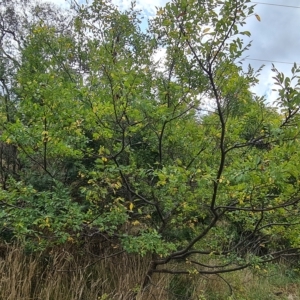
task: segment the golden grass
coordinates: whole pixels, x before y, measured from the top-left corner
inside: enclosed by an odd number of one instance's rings
[[[139,288],[145,276],[149,263],[149,257],[142,258],[136,255],[131,255],[123,253],[110,257],[112,248],[103,249],[94,244],[92,247],[85,247],[79,250],[73,246],[57,248],[47,252],[26,254],[19,246],[5,245],[0,245],[0,300],[119,300],[133,300],[135,294],[137,300],[234,300],[263,300],[282,299],[293,300],[300,299],[300,280],[296,272],[292,272],[290,267],[282,265],[271,265],[265,270],[246,270],[224,275],[223,278],[216,276],[176,276],[161,274],[156,274],[152,279],[152,284],[142,293]]]
[[[54,250],[48,253],[38,254],[26,254],[18,247],[11,247],[7,246],[5,253],[0,260],[0,299],[6,300],[29,299],[58,300],[100,299],[103,295],[107,295],[112,299],[130,299],[130,295],[134,288],[133,283],[138,281],[138,276],[142,272],[141,268],[142,264],[137,258],[124,254],[107,259],[95,258],[91,259],[88,255],[80,254],[75,255],[63,248]],[[136,269],[132,268],[137,265]]]

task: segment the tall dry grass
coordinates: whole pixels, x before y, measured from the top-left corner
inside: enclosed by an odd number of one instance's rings
[[[283,269],[272,265],[267,272],[256,273],[250,270],[227,274],[222,277],[216,276],[177,276],[162,274],[156,274],[152,279],[152,283],[143,293],[139,289],[149,265],[150,258],[126,254],[114,248],[104,248],[100,245],[94,243],[82,247],[74,246],[56,248],[40,253],[26,253],[22,248],[15,245],[0,245],[0,300],[119,300],[133,300],[135,295],[137,300],[221,300],[236,299],[240,300],[287,299],[300,299],[300,282],[299,277],[291,278],[286,272],[288,268]],[[174,264],[173,269],[179,266]]]
[[[34,299],[53,300],[68,300],[107,299],[132,299],[133,292],[137,290],[139,281],[140,283],[147,267],[148,261],[146,258],[142,259],[137,256],[129,255],[122,253],[109,258],[97,257],[94,255],[76,252],[71,249],[60,248],[44,253],[38,253],[26,254],[20,247],[14,246],[2,246],[2,254],[0,260],[0,300]]]
[[[170,299],[197,299],[193,295],[200,285],[196,289],[192,283],[196,281],[190,278],[162,274],[153,276],[152,282],[146,290],[141,293],[140,286],[144,279],[150,262],[150,258],[122,253],[112,249],[100,249],[94,244],[79,250],[75,247],[53,249],[42,253],[25,253],[21,247],[8,245],[2,245],[0,249],[0,300],[25,300],[29,299],[56,300],[132,300],[135,296],[137,300]]]

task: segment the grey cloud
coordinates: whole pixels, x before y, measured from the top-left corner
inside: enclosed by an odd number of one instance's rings
[[[300,20],[300,9],[265,5],[261,4],[257,4],[256,9],[257,14],[261,17],[261,22],[258,22],[255,17],[251,18],[247,26],[251,32],[253,41],[251,50],[249,51],[249,55],[254,58],[258,58],[270,60],[291,61],[293,62],[299,60],[300,36],[299,24]],[[282,4],[300,6],[299,0],[291,0],[289,1],[281,1]]]
[[[274,61],[275,66],[286,75],[290,75],[291,64],[282,64],[275,61],[283,62],[300,63],[299,51],[300,47],[300,8],[292,8],[280,6],[274,6],[261,4],[257,4],[255,11],[261,18],[261,23],[254,16],[250,17],[245,28],[251,32],[252,47],[244,54],[250,58]],[[265,66],[260,77],[260,84],[253,90],[260,95],[266,95],[269,101],[273,102],[278,95],[270,90],[274,88],[272,76],[275,76],[271,71],[272,63],[265,61],[260,61],[246,60],[245,65],[250,63],[255,69],[264,64]],[[273,4],[277,4],[295,6],[300,6],[300,0],[272,0],[262,0],[261,2]]]

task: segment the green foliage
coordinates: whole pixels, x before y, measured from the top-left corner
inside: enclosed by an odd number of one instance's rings
[[[29,185],[24,185],[21,181],[17,182],[11,179],[9,182],[9,186],[8,190],[1,190],[0,198],[2,199],[1,204],[8,209],[1,213],[0,218],[3,225],[3,230],[8,230],[12,231],[17,239],[23,242],[29,247],[34,247],[34,249],[43,249],[47,246],[74,241],[82,229],[82,226],[85,221],[85,214],[80,205],[72,200],[67,189],[59,184],[52,187],[52,191],[45,191],[39,192]]]
[[[138,253],[143,256],[148,253],[155,253],[162,257],[168,255],[171,251],[176,249],[172,243],[163,243],[160,235],[156,231],[150,232],[145,231],[141,231],[137,236],[133,236],[127,235],[122,238],[122,244],[125,250],[129,253]]]
[[[144,33],[140,28],[141,18],[134,5],[127,11],[120,11],[109,2],[95,0],[79,8],[75,4],[72,12],[73,20],[64,28],[60,22],[38,21],[30,25],[19,53],[20,62],[16,65],[12,85],[2,84],[14,99],[1,95],[1,102],[10,101],[8,107],[16,112],[12,119],[6,111],[1,111],[2,146],[16,148],[15,168],[7,158],[2,158],[1,173],[2,190],[0,194],[3,210],[0,217],[6,231],[33,247],[40,248],[55,244],[79,241],[85,235],[99,234],[129,253],[152,254],[153,261],[144,283],[144,287],[154,272],[174,272],[158,266],[187,258],[193,267],[186,266],[179,273],[222,273],[257,265],[279,257],[286,251],[295,253],[299,247],[298,225],[300,187],[299,106],[299,68],[294,64],[291,79],[273,68],[278,86],[278,104],[281,110],[267,106],[264,99],[251,93],[250,87],[257,83],[257,73],[250,67],[246,73],[235,63],[250,45],[245,46],[241,36],[250,34],[239,29],[254,12],[248,0],[209,1],[176,0],[159,9]],[[204,261],[213,256],[225,264],[207,265]],[[155,58],[159,52],[166,54],[159,64]]]

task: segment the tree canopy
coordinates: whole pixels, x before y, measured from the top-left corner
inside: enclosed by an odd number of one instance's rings
[[[83,236],[98,234],[113,242],[112,254],[124,251],[141,255],[152,254],[152,262],[141,286],[146,287],[153,273],[218,274],[261,264],[288,254],[298,254],[299,244],[300,168],[299,125],[299,68],[295,63],[288,78],[273,66],[274,78],[278,87],[278,100],[271,107],[263,97],[253,94],[251,87],[258,83],[259,70],[243,70],[240,63],[249,44],[244,45],[243,36],[251,36],[242,28],[248,18],[254,16],[254,7],[249,0],[200,1],[188,0],[174,0],[157,9],[156,16],[148,22],[147,29],[141,28],[142,16],[133,3],[130,9],[122,11],[108,1],[93,0],[82,6],[73,1],[69,11],[60,10],[50,5],[18,0],[5,2],[1,9],[0,87],[1,115],[0,217],[2,239],[20,241],[34,251],[62,243],[83,243]],[[177,261],[188,262],[175,269],[172,263]],[[217,258],[218,264],[209,263],[209,258]]]

